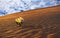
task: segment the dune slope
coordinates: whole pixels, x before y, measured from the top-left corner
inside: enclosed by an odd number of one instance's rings
[[[54,6],[56,7],[51,7],[39,9],[31,10],[19,13],[12,14],[0,17],[0,38],[60,38],[60,6]],[[24,24],[23,22],[22,26],[18,26],[15,21],[16,18],[20,17],[20,16],[24,18]]]

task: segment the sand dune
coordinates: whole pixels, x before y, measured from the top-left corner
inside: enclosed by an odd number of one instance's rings
[[[39,9],[31,10],[23,12],[20,13],[20,12],[14,14],[10,14],[5,16],[1,16],[0,19],[0,38],[60,38],[60,6],[53,6],[55,7],[51,7]],[[22,26],[19,27],[16,23],[15,20],[16,18],[20,17],[20,16],[24,18],[24,24],[23,22]]]

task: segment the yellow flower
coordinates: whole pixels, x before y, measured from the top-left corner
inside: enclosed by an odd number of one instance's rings
[[[25,20],[21,17],[18,18],[14,20],[18,23],[20,23]]]

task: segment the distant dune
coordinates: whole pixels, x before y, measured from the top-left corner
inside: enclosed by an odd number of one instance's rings
[[[0,19],[0,38],[60,38],[60,6],[55,6],[53,7],[43,8],[39,9],[31,10],[23,12],[20,13],[20,12],[12,14],[7,15],[5,16],[1,16]],[[16,18],[20,17],[20,16],[24,18],[24,24],[23,22],[22,26],[19,27],[16,23],[15,20]]]

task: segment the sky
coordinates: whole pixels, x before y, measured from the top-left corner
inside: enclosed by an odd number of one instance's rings
[[[60,5],[60,0],[0,0],[0,16],[3,16],[8,14],[12,14],[18,12],[26,11],[35,9],[48,7],[53,6],[55,6]]]

